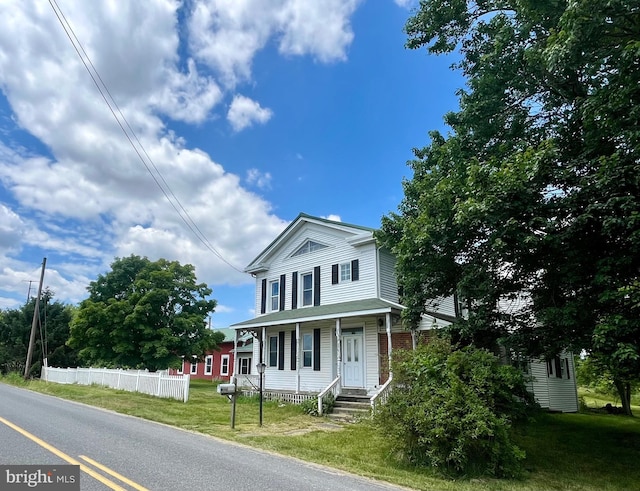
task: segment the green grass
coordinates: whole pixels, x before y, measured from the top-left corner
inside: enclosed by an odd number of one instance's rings
[[[264,427],[258,427],[258,400],[250,398],[238,398],[235,430],[230,429],[230,403],[215,392],[215,385],[205,381],[192,381],[189,401],[185,403],[90,386],[61,385],[36,381],[25,383],[18,377],[0,379],[39,392],[101,407],[291,456],[365,476],[417,489],[432,490],[480,491],[515,490],[617,490],[640,489],[640,419],[592,413],[570,414],[542,414],[524,431],[516,435],[516,441],[527,453],[525,476],[519,480],[473,479],[447,480],[428,469],[417,469],[398,462],[392,456],[387,441],[368,420],[349,425],[336,425],[325,419],[308,416],[297,406],[264,402]]]

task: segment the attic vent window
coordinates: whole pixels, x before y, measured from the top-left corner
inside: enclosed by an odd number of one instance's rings
[[[292,257],[307,254],[319,250],[323,249],[327,247],[326,245],[315,242],[311,240],[307,240],[303,245],[292,254]]]

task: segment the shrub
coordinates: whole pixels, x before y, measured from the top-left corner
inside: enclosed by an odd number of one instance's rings
[[[318,402],[317,398],[314,398],[303,401],[300,405],[306,413],[313,416],[318,416]],[[327,414],[331,412],[335,402],[335,396],[331,393],[327,393],[323,398],[322,410],[323,414]]]
[[[434,340],[414,351],[397,351],[392,362],[394,386],[387,403],[376,414],[375,420],[390,439],[396,454],[408,460],[413,464],[430,466],[452,475],[486,474],[497,477],[513,477],[520,473],[524,452],[511,441],[512,423],[526,421],[529,408],[534,407],[533,396],[526,390],[524,375],[513,367],[501,364],[498,358],[486,350],[470,348],[455,351],[444,340]]]

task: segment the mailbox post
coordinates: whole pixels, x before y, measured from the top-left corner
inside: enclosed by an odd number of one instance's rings
[[[232,404],[231,411],[231,429],[234,429],[235,425],[236,391],[236,385],[232,383],[227,384],[219,384],[217,387],[217,392],[220,394],[228,397]]]

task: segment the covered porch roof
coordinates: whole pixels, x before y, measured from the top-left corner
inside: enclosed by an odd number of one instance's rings
[[[391,313],[398,313],[405,308],[399,304],[377,298],[345,302],[274,312],[229,326],[234,329],[247,329],[282,325],[323,320],[341,318],[364,316]]]

